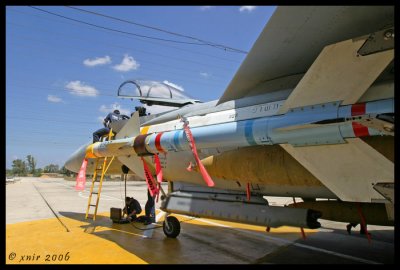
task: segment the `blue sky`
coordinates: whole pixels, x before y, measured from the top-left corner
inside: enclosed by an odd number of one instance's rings
[[[222,94],[247,54],[206,46],[162,41],[109,31],[73,21],[25,6],[7,6],[6,11],[6,167],[11,169],[12,159],[24,159],[30,154],[36,158],[38,168],[52,163],[62,166],[71,153],[83,144],[91,140],[93,132],[102,126],[100,121],[107,113],[116,108],[126,113],[131,113],[140,102],[117,98],[117,88],[126,79],[142,79],[164,81],[180,86],[191,97],[204,101],[217,100]],[[276,8],[269,6],[219,6],[215,7],[203,6],[106,6],[80,6],[79,8],[137,23],[193,37],[248,52]],[[61,6],[38,6],[37,8],[77,20],[117,30],[151,37],[176,41],[196,43],[193,39],[185,38]],[[149,111],[154,113],[158,110],[154,106]]]

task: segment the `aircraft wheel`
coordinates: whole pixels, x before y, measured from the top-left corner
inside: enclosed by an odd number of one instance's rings
[[[168,216],[164,222],[163,223],[163,230],[166,236],[170,238],[175,238],[179,235],[180,231],[180,223],[176,217],[172,216]]]

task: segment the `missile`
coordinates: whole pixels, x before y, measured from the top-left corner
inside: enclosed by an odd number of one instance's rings
[[[388,130],[388,125],[395,125],[388,120],[394,112],[394,98],[370,102],[350,105],[340,106],[340,102],[334,102],[292,109],[285,114],[204,126],[192,127],[191,132],[196,142],[197,149],[223,147],[241,147],[259,145],[271,145],[288,143],[297,146],[321,145],[346,143],[345,139],[365,136],[388,135],[395,134]],[[181,126],[177,125],[174,130],[156,133],[142,134],[132,137],[93,143],[86,148],[86,158],[94,158],[98,157],[132,155],[143,156],[174,151],[192,150],[191,148],[181,122]],[[375,123],[373,127],[368,126],[369,121]]]

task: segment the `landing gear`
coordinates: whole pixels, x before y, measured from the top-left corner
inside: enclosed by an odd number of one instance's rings
[[[170,238],[175,238],[179,235],[180,231],[180,223],[176,217],[172,216],[168,216],[163,223],[163,230],[166,236]]]

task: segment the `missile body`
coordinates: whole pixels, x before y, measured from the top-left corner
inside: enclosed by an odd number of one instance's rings
[[[386,99],[367,103],[339,106],[340,102],[335,102],[292,109],[285,114],[210,125],[190,128],[198,149],[221,147],[241,147],[259,145],[271,145],[288,143],[297,146],[303,146],[346,143],[345,138],[368,136],[385,135],[382,131],[359,124],[356,120],[366,117],[374,118],[378,115],[394,113],[394,99]],[[175,126],[176,130],[140,135],[134,137],[95,143],[86,148],[86,157],[91,158],[105,156],[137,155],[142,156],[172,151],[182,151],[190,149],[183,127],[183,123],[179,126]]]

